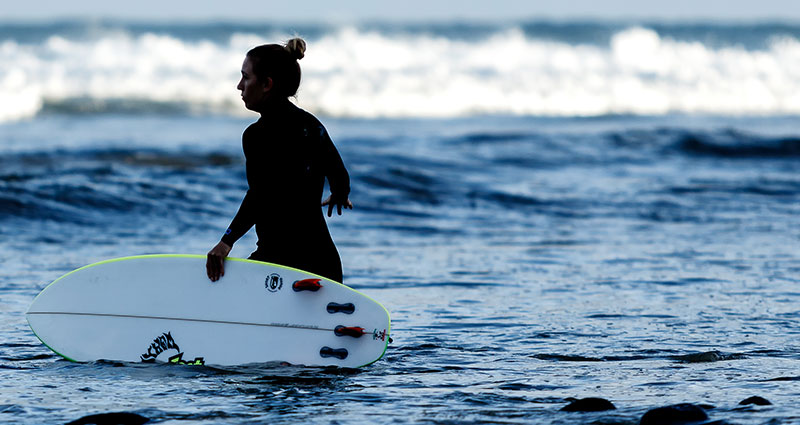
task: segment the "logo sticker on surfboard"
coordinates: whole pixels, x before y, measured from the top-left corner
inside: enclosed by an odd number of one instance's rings
[[[374,329],[372,334],[373,340],[378,340],[385,341],[386,335],[386,330],[378,331],[378,329]]]
[[[184,360],[183,357],[184,353],[180,349],[178,345],[175,341],[170,332],[166,332],[154,339],[145,353],[140,356],[142,362],[149,363],[155,362],[160,355],[165,352],[173,350],[178,353],[168,357],[167,362],[172,364],[193,365],[204,365],[205,363],[203,357],[197,357],[193,360]]]
[[[283,283],[283,279],[280,275],[276,273],[272,273],[266,278],[265,283],[265,287],[271,292],[276,292],[282,289]]]

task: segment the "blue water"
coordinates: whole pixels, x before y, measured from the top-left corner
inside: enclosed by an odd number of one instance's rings
[[[1,51],[70,68],[60,83],[26,74],[37,94],[12,84],[13,65],[0,61],[0,90],[42,101],[27,114],[3,114],[0,139],[0,423],[63,423],[91,414],[127,411],[167,424],[332,423],[596,423],[635,424],[648,409],[683,402],[706,405],[710,418],[738,424],[799,424],[800,330],[800,123],[787,94],[781,108],[745,113],[753,100],[734,94],[739,110],[729,110],[720,93],[708,95],[719,110],[615,113],[614,107],[587,115],[530,103],[539,113],[505,110],[466,112],[431,95],[431,102],[450,112],[442,117],[421,107],[415,117],[391,102],[396,92],[377,85],[364,95],[381,114],[373,114],[357,97],[322,101],[340,71],[311,62],[297,103],[320,115],[351,172],[355,209],[328,221],[343,260],[345,283],[382,302],[392,314],[394,341],[381,361],[358,371],[266,366],[227,368],[129,364],[107,361],[79,364],[60,359],[39,342],[26,325],[24,313],[36,294],[52,280],[82,265],[114,257],[154,253],[205,253],[217,242],[246,189],[239,136],[254,118],[212,95],[162,101],[157,87],[180,87],[182,68],[171,70],[133,97],[103,78],[108,71],[132,84],[150,82],[146,74],[81,67],[60,45],[87,51],[121,44],[140,54],[133,59],[167,68],[167,61],[142,45],[178,49],[203,45],[211,57],[240,57],[243,50],[231,38],[282,30],[243,26],[182,28],[63,24],[0,28]],[[797,38],[797,26],[672,26],[618,26],[577,24],[517,25],[528,47],[611,53],[614,35],[672,43],[695,43],[718,58],[788,52],[769,40],[780,35]],[[402,53],[412,30],[380,25],[351,29],[312,27],[308,60],[316,44],[358,35]],[[430,27],[424,37],[478,50],[504,27]],[[618,410],[593,413],[561,412],[571,398],[602,397],[614,402]],[[409,58],[378,70],[356,69],[365,78],[399,79],[415,63]],[[486,71],[489,98],[514,81],[514,72],[500,68]],[[687,87],[677,78],[640,71],[639,77],[666,93]],[[452,58],[450,79],[471,78],[479,69]],[[211,71],[197,78],[237,98],[234,80],[218,82]],[[581,93],[592,92],[595,83],[576,75],[560,80]],[[255,247],[252,233],[236,244],[232,255],[245,258]],[[741,408],[738,402],[755,394],[771,401],[773,406]],[[676,105],[692,105],[689,89],[673,99]],[[727,81],[751,78],[731,71]]]

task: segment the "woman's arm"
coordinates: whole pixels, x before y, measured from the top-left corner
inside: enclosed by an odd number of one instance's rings
[[[248,190],[237,213],[220,241],[207,255],[207,261],[206,266],[208,278],[212,281],[218,281],[224,274],[224,260],[230,252],[234,243],[246,233],[255,223],[253,201],[253,197],[250,190]]]
[[[324,127],[320,124],[321,145],[325,175],[328,180],[331,194],[322,204],[322,206],[328,206],[328,217],[331,217],[334,206],[336,206],[338,215],[342,215],[342,208],[349,209],[353,209],[353,203],[349,200],[350,186],[350,182],[349,175],[339,153]]]

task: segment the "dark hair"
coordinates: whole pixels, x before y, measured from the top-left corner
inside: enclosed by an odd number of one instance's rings
[[[298,60],[303,59],[306,48],[306,42],[299,38],[293,38],[287,42],[285,46],[274,44],[261,45],[250,50],[247,55],[251,62],[255,76],[263,82],[272,77],[273,83],[273,88],[276,94],[286,97],[296,96],[301,78],[301,72]]]

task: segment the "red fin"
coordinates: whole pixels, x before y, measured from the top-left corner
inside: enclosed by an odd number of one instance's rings
[[[358,338],[365,334],[364,328],[358,327],[346,327],[340,325],[335,328],[334,331],[337,336],[350,336],[356,338]]]
[[[314,292],[320,289],[323,286],[319,283],[321,279],[305,279],[303,280],[295,281],[292,286],[293,290],[296,292],[303,291],[305,290]]]

